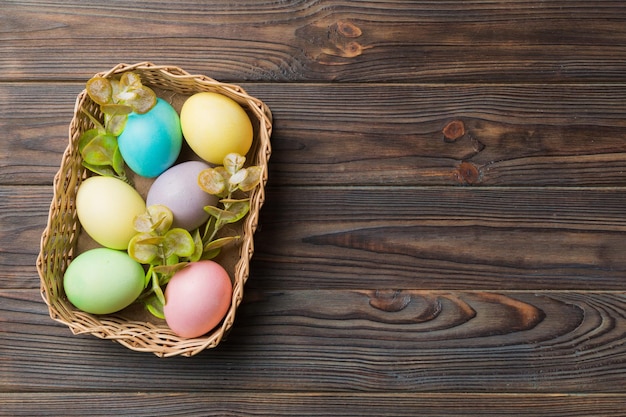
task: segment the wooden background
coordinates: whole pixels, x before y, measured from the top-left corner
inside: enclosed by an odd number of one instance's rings
[[[164,1],[2,0],[0,10],[0,415],[269,415],[626,416],[626,6],[623,1],[338,1]],[[75,98],[91,75],[119,64],[147,61],[170,65],[239,85],[269,105],[275,117],[267,201],[263,208],[246,295],[228,341],[195,357],[162,359],[89,336],[72,336],[67,328],[51,320],[40,295],[35,262],[52,194],[52,181],[65,147]]]

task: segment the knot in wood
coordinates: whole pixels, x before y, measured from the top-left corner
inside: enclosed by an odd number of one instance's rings
[[[338,47],[342,50],[344,58],[345,57],[352,58],[358,56],[362,54],[363,48],[358,42],[353,41],[348,43],[344,46],[342,47]]]
[[[450,122],[444,127],[442,131],[444,136],[444,140],[449,142],[453,142],[465,135],[465,128],[464,123],[460,120],[455,120]]]
[[[479,183],[481,179],[480,177],[481,175],[477,166],[469,162],[462,162],[457,168],[454,173],[454,177],[456,181],[462,184],[473,185]]]
[[[403,292],[400,290],[377,290],[370,299],[369,304],[375,308],[387,312],[397,312],[403,310],[411,301],[411,295]]]
[[[339,20],[336,24],[336,29],[338,33],[345,37],[350,38],[355,38],[361,36],[362,32],[360,28],[351,22]]]

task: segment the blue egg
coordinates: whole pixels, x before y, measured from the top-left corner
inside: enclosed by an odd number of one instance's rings
[[[175,109],[167,102],[157,97],[157,102],[151,110],[143,114],[130,113],[124,129],[118,140],[119,150],[128,167],[140,176],[151,178],[156,177],[173,165],[180,153],[182,146],[182,134],[179,117]]]

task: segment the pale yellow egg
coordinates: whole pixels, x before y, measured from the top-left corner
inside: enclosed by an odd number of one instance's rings
[[[136,233],[134,229],[134,218],[146,211],[146,205],[140,194],[130,185],[116,178],[101,176],[95,176],[86,179],[79,187],[76,199],[76,207],[78,218],[85,232],[99,244],[108,248],[122,250],[126,249],[130,240]]]

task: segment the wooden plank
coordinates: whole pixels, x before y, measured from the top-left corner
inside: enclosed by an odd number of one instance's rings
[[[38,84],[0,83],[0,128],[5,135],[0,143],[0,184],[22,185],[39,184],[52,184],[53,178],[60,165],[62,154],[68,143],[69,125],[72,119],[76,97],[84,87],[84,83],[65,84],[53,83]]]
[[[375,187],[270,187],[261,213],[260,226],[256,236],[249,286],[263,289],[360,288],[397,288],[511,290],[545,289],[560,290],[625,290],[626,259],[622,253],[626,243],[626,194],[623,189],[557,188],[401,187],[390,189]],[[37,288],[40,283],[34,268],[41,235],[45,226],[52,189],[44,186],[1,186],[0,191],[1,210],[0,223],[0,261],[3,266],[0,288]]]
[[[190,358],[158,358],[150,354],[133,352],[117,344],[87,335],[72,337],[67,327],[51,321],[37,290],[0,290],[0,358],[0,392],[98,392],[102,391],[141,392],[195,391],[212,392],[329,392],[417,393],[550,394],[567,393],[626,394],[622,376],[626,370],[626,347],[623,342],[626,326],[626,294],[622,293],[445,292],[410,290],[392,292],[372,290],[248,291],[228,340],[218,347]]]
[[[417,2],[369,2],[347,3],[338,1],[277,3],[254,0],[233,4],[228,2],[204,4],[188,3],[175,5],[143,1],[114,7],[94,1],[57,1],[46,2],[7,2],[0,23],[4,29],[0,34],[0,80],[25,79],[80,79],[120,62],[152,61],[183,66],[194,72],[212,73],[218,78],[231,81],[255,81],[478,82],[517,82],[521,80],[535,82],[608,82],[621,80],[626,69],[626,7],[619,1],[595,1],[593,5],[578,1],[523,1],[485,2],[481,1]]]
[[[255,249],[249,285],[264,288],[332,288],[360,288],[365,282],[367,287],[449,289],[545,289],[624,290],[625,259],[624,255],[626,207],[622,191],[615,189],[513,189],[431,187],[417,188],[292,188],[270,189],[261,213],[260,228],[255,238]]]
[[[36,270],[36,259],[39,252],[41,236],[46,226],[48,211],[52,198],[52,187],[0,186],[0,263],[2,270],[0,281],[0,288],[35,288],[39,286],[39,280]]]
[[[626,89],[625,84],[552,86],[542,85],[446,85],[428,86],[412,84],[400,85],[282,84],[243,84],[249,93],[265,101],[274,113],[273,152],[270,162],[270,185],[408,185],[623,186],[626,182]],[[67,131],[76,96],[84,83],[0,83],[0,126],[8,137],[0,143],[0,184],[50,184],[67,143]],[[445,138],[444,132],[450,123],[458,123],[464,133],[457,139]],[[40,108],[48,109],[42,115]]]
[[[20,393],[0,394],[0,415],[13,417],[26,415],[75,416],[96,415],[101,416],[131,414],[137,417],[168,416],[172,415],[199,416],[249,415],[262,416],[316,416],[320,415],[378,417],[386,415],[403,416],[456,416],[514,415],[524,417],[549,416],[554,417],[597,417],[622,416],[626,398],[622,395],[604,395],[600,394],[584,395],[488,395],[457,394],[439,395],[435,394],[367,393],[261,393],[251,392],[247,394],[222,392],[212,395],[205,393],[173,392],[156,393],[151,392],[133,393],[106,392],[100,393]]]

